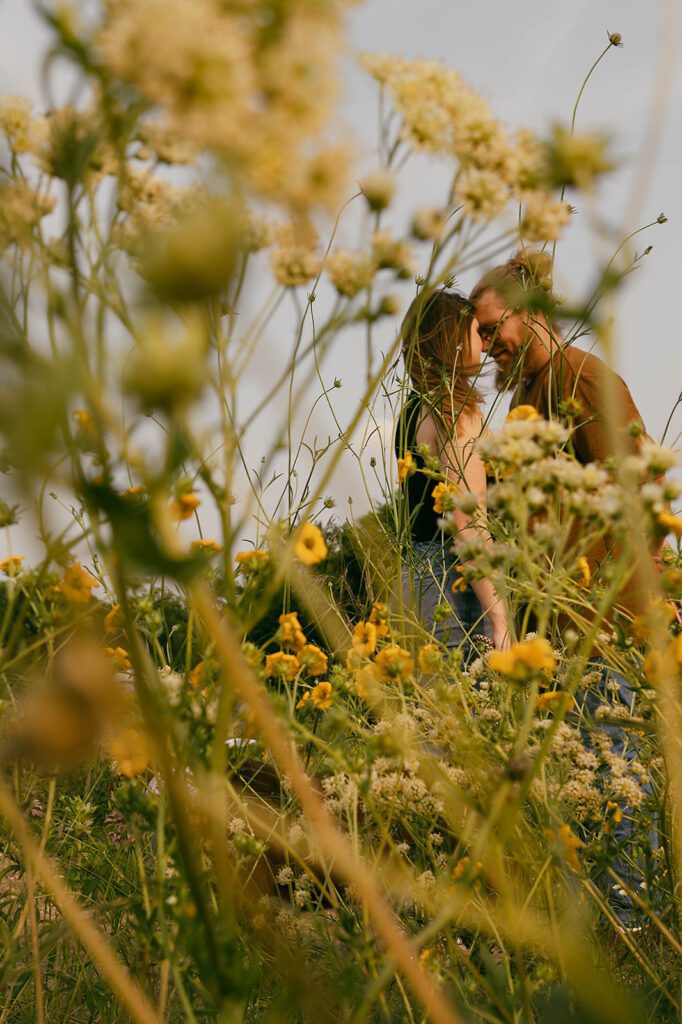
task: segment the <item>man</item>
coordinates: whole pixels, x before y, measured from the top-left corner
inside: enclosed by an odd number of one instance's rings
[[[576,458],[583,464],[634,451],[638,445],[627,429],[634,423],[641,425],[642,419],[623,380],[595,356],[572,346],[564,347],[558,330],[542,313],[528,312],[523,306],[525,297],[532,291],[543,290],[537,276],[544,267],[543,254],[529,254],[526,258],[516,257],[485,275],[472,293],[483,348],[497,363],[496,386],[501,389],[518,380],[511,407],[522,404],[533,405],[542,417],[547,419],[572,414],[574,430],[572,439]],[[547,283],[546,273],[540,280]]]
[[[573,428],[571,443],[576,458],[582,465],[636,452],[644,430],[640,414],[624,381],[597,357],[578,348],[563,345],[560,334],[546,315],[532,308],[549,308],[551,259],[544,253],[520,254],[486,274],[471,293],[483,348],[497,363],[496,385],[500,391],[516,384],[511,406],[530,405],[545,419],[559,418],[570,421]],[[635,694],[627,678],[608,667],[595,651],[587,667],[599,668],[601,674],[597,683],[582,689],[576,696],[578,722],[587,748],[591,748],[597,708],[617,691],[619,701],[630,711]],[[624,851],[613,860],[614,869],[626,886],[637,891],[643,886],[641,866],[632,855],[636,810],[625,806],[614,833]],[[639,613],[646,603],[651,561],[645,546],[640,545],[637,564],[630,580],[618,595],[618,607],[629,616]],[[625,890],[604,877],[600,879],[607,901],[624,931],[638,930],[636,908]],[[613,751],[629,760],[637,757],[637,749],[627,731],[617,725],[599,726],[609,736]],[[611,555],[619,556],[606,536],[585,552],[592,573]],[[580,529],[573,530],[573,551],[580,551]],[[656,834],[648,838],[652,850],[657,844]]]

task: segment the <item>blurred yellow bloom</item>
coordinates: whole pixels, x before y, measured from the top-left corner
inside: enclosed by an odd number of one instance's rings
[[[122,492],[122,497],[127,498],[136,498],[142,496],[144,493],[144,486],[137,484],[139,485],[134,485],[126,489]]]
[[[353,652],[360,657],[368,657],[376,651],[377,637],[377,628],[372,622],[358,622],[355,626],[351,642]]]
[[[569,825],[565,823],[560,826],[558,830],[545,829],[545,835],[550,839],[560,844],[565,858],[570,867],[575,870],[579,870],[580,864],[577,851],[585,845],[572,831]]]
[[[612,801],[608,801],[606,806],[607,820],[604,827],[604,831],[609,832],[613,824],[619,824],[623,818],[623,813],[618,803]]]
[[[261,566],[269,561],[269,553],[264,549],[255,549],[238,552],[235,557],[238,567],[238,572],[244,575],[248,575],[254,572]]]
[[[574,702],[574,698],[570,694],[565,691],[557,690],[548,691],[538,696],[537,703],[538,710],[546,710],[551,708],[555,705],[565,705],[567,709],[572,706]]]
[[[390,633],[390,627],[388,622],[389,614],[388,606],[383,602],[374,602],[370,614],[368,622],[376,627],[377,640],[389,637]]]
[[[464,592],[468,589],[468,585],[462,574],[463,574],[463,569],[457,565],[456,571],[459,575],[452,584],[451,589],[453,593]]]
[[[332,685],[326,681],[322,681],[315,686],[310,693],[310,698],[314,706],[319,710],[325,710],[331,707],[332,699]]]
[[[92,589],[100,587],[99,582],[83,569],[78,561],[64,569],[63,580],[55,587],[68,601],[74,604],[86,604],[90,601]]]
[[[208,658],[197,663],[190,673],[189,678],[190,683],[193,688],[198,689],[209,680],[210,676],[217,666],[215,660]]]
[[[117,671],[127,671],[131,669],[131,663],[127,651],[118,645],[116,648],[108,647],[104,647],[104,652],[112,658],[115,667]]]
[[[150,754],[145,735],[140,729],[130,727],[111,739],[109,746],[109,752],[120,773],[131,778],[143,771],[150,763]]]
[[[452,871],[452,878],[455,882],[462,878],[469,869],[469,865],[471,864],[471,860],[469,856],[463,856],[456,864]],[[484,865],[480,861],[475,862],[470,870],[470,880],[473,882],[479,877]]]
[[[201,504],[201,500],[196,493],[192,492],[182,494],[178,495],[172,504],[171,509],[173,517],[180,522],[190,518]]]
[[[318,646],[311,644],[306,644],[301,649],[298,655],[301,666],[305,669],[310,676],[316,676],[323,675],[327,669],[328,660],[327,656]]]
[[[682,538],[682,518],[668,512],[661,512],[658,516],[658,524],[668,532],[673,534],[678,538]]]
[[[578,560],[578,565],[581,575],[581,585],[586,588],[589,587],[591,581],[592,575],[589,562],[586,556],[581,556]]]
[[[91,413],[86,409],[77,409],[72,414],[78,428],[91,434],[95,429],[95,424]]]
[[[111,608],[104,618],[103,623],[105,633],[115,633],[119,631],[122,622],[121,613],[121,605],[117,603]]]
[[[412,453],[409,451],[405,451],[404,456],[397,459],[398,473],[398,483],[402,484],[415,469]]]
[[[374,664],[369,663],[355,670],[353,677],[357,695],[362,699],[368,699],[371,695],[378,681],[378,673]]]
[[[412,675],[414,662],[411,654],[406,650],[395,644],[383,648],[376,656],[374,664],[382,681],[405,681]]]
[[[306,643],[306,638],[299,621],[297,612],[290,612],[279,616],[279,628],[275,636],[275,640],[283,646],[290,646],[297,650],[301,650]]]
[[[294,548],[294,553],[301,563],[307,566],[312,566],[326,559],[328,551],[322,532],[318,527],[311,523],[304,523],[297,532],[297,538]]]
[[[530,640],[514,643],[508,651],[493,651],[488,656],[488,664],[491,669],[518,682],[525,682],[535,675],[551,673],[556,665],[556,661],[551,647],[547,640],[537,637]]]
[[[418,655],[418,662],[422,671],[429,673],[433,673],[438,671],[442,665],[443,659],[442,651],[438,644],[434,643],[426,643],[421,648]]]
[[[294,679],[300,668],[298,657],[281,651],[266,655],[265,672],[268,677],[275,677],[281,679],[290,680]]]
[[[221,552],[224,548],[218,542],[213,539],[205,539],[203,538],[192,541],[191,546],[191,550],[196,553],[203,554],[216,554]]]
[[[453,484],[444,482],[440,482],[433,489],[432,494],[434,511],[440,514],[453,510],[452,499],[458,492],[458,488]]]
[[[506,422],[511,422],[523,420],[528,420],[530,421],[540,419],[540,416],[534,406],[525,404],[527,405],[519,405],[510,410],[506,418]]]
[[[25,556],[10,556],[1,561],[0,562],[0,571],[10,577],[17,575],[20,569]]]

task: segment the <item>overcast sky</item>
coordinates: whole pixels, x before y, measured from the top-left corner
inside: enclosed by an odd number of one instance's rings
[[[674,402],[682,390],[682,347],[677,310],[682,284],[681,220],[682,140],[682,23],[679,0],[577,0],[564,4],[542,0],[476,0],[470,3],[434,0],[399,5],[393,0],[369,0],[350,14],[351,47],[355,50],[387,51],[400,56],[436,58],[460,72],[467,82],[486,97],[495,113],[511,130],[524,125],[541,131],[557,120],[568,121],[582,79],[612,32],[621,32],[624,46],[610,51],[589,82],[578,115],[577,128],[609,131],[622,166],[599,190],[598,212],[618,237],[626,224],[636,188],[637,225],[654,220],[663,210],[669,221],[640,235],[637,250],[652,244],[653,250],[627,284],[616,305],[616,367],[627,381],[650,433],[658,439]],[[4,0],[0,56],[0,91],[30,95],[41,108],[40,64],[48,37],[26,0]],[[588,204],[578,201],[578,214],[558,249],[556,276],[559,291],[572,298],[584,294],[605,254],[591,229]],[[363,166],[372,166],[377,113],[376,85],[348,61],[342,112],[354,135]],[[418,161],[404,174],[395,212],[397,228],[409,209],[440,202],[447,169],[435,161]],[[328,363],[327,379],[339,371],[345,382],[337,405],[341,415],[352,410],[361,382],[360,355],[351,339]],[[650,152],[651,128],[661,108],[653,99],[667,82],[659,150]],[[337,477],[331,491],[341,503],[347,493],[357,494],[358,481],[346,476]],[[638,175],[642,159],[655,155],[653,170],[644,183]],[[282,337],[276,329],[268,341],[276,365]],[[668,441],[674,440],[682,429],[682,410],[678,410]],[[384,339],[388,345],[396,324],[385,324]],[[255,377],[249,385],[256,397],[263,381]],[[468,291],[475,278],[464,276],[458,285]]]

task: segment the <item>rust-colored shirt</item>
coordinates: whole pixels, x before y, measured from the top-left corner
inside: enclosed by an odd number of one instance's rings
[[[557,351],[552,358],[538,373],[521,382],[512,399],[512,407],[525,404],[533,406],[544,419],[565,419],[561,405],[571,399],[579,403],[579,412],[574,405],[572,445],[579,463],[602,462],[609,457],[638,451],[638,441],[629,435],[627,427],[634,420],[642,422],[640,414],[624,381],[598,357],[574,347],[567,347]],[[636,570],[618,596],[618,606],[631,615],[639,614],[645,604],[646,596],[640,581],[646,578],[646,573]],[[580,551],[580,528],[573,530],[571,548],[586,556],[593,572],[610,556],[619,556],[608,536],[600,540],[585,551]],[[615,410],[610,417],[607,409]]]
[[[603,461],[621,451],[632,452],[637,450],[637,442],[627,434],[627,426],[634,420],[642,420],[625,382],[596,356],[570,346],[557,351],[549,362],[535,375],[521,382],[512,400],[512,407],[522,404],[533,405],[544,419],[566,418],[561,415],[561,405],[570,399],[577,400],[582,410],[574,418],[573,444],[576,457],[583,464]],[[611,392],[615,417],[607,417],[606,410],[611,402]],[[615,420],[618,436],[614,438],[611,420]]]

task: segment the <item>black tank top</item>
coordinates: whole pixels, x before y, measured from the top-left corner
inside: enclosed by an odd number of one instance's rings
[[[401,532],[410,536],[413,542],[439,540],[441,531],[438,526],[439,514],[434,511],[432,493],[437,481],[419,471],[424,467],[424,460],[416,453],[416,436],[421,417],[422,398],[417,392],[411,391],[398,418],[394,439],[396,458],[402,458],[407,450],[412,453],[413,465],[418,470],[407,477],[399,489],[399,505]]]

